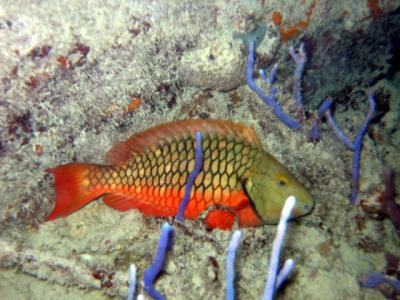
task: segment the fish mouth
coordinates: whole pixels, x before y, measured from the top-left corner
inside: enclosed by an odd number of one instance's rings
[[[305,216],[309,214],[313,211],[314,207],[314,203],[315,203],[312,197],[308,197],[306,201],[298,200],[294,208],[294,210],[292,214],[292,219],[299,218]]]
[[[309,201],[309,203],[304,203],[300,204],[301,210],[305,212],[307,213],[305,214],[309,214],[314,208],[314,201],[310,200],[312,201]]]
[[[301,204],[299,208],[302,212],[301,216],[303,216],[311,213],[314,208],[314,205],[312,204]]]
[[[314,204],[303,204],[301,207],[303,211],[306,211],[306,214],[311,213],[314,208]]]

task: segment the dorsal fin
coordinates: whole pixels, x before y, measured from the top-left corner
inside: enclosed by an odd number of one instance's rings
[[[132,155],[141,153],[147,150],[151,147],[159,144],[163,141],[169,139],[178,139],[184,136],[194,136],[197,131],[205,132],[223,136],[226,135],[244,140],[248,143],[256,146],[260,146],[260,142],[253,128],[228,120],[221,120],[209,119],[205,120],[197,119],[190,119],[188,120],[182,120],[161,124],[136,134],[125,141],[116,144],[110,149],[106,155],[106,162],[112,165],[124,163],[132,158]]]

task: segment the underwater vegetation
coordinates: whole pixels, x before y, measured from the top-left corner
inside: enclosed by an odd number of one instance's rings
[[[249,43],[246,73],[247,83],[251,90],[257,94],[259,98],[263,100],[266,104],[272,108],[274,113],[284,124],[293,129],[300,129],[304,113],[302,101],[301,84],[301,79],[305,63],[307,59],[303,43],[301,43],[299,49],[290,48],[290,54],[296,64],[294,75],[294,86],[293,90],[296,107],[296,111],[299,121],[293,120],[286,114],[282,110],[277,100],[277,91],[273,85],[278,67],[277,63],[273,66],[268,79],[264,70],[260,70],[260,74],[263,80],[270,85],[270,96],[266,95],[264,91],[255,83],[253,76],[255,50],[256,46],[254,41]],[[330,109],[333,103],[332,99],[328,99],[323,102],[317,112],[317,120],[315,120],[310,135],[310,141],[317,141],[319,138],[317,123],[324,116],[328,119],[329,123],[340,141],[349,149],[354,152],[352,168],[351,193],[350,200],[353,204],[357,201],[357,197],[359,188],[359,177],[362,142],[375,111],[375,101],[372,95],[368,95],[368,99],[370,107],[367,115],[352,143],[341,129],[337,126]]]

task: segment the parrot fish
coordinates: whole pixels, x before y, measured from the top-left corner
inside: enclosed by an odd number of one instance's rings
[[[292,213],[292,218],[304,216],[312,211],[314,202],[310,192],[280,163],[272,156],[263,150],[260,142],[253,128],[227,120],[197,120],[191,119],[171,122],[159,125],[139,133],[113,146],[106,155],[105,165],[85,163],[70,163],[47,170],[54,175],[56,196],[55,205],[47,220],[64,217],[81,208],[90,202],[102,196],[104,203],[114,209],[121,211],[137,209],[147,216],[169,217],[177,214],[179,205],[184,195],[187,179],[195,164],[195,135],[199,130],[202,134],[203,161],[202,168],[195,180],[188,203],[184,212],[184,217],[195,221],[203,211],[207,213],[202,222],[209,228],[231,229],[236,219],[244,227],[278,223],[285,200],[292,195],[298,200]]]

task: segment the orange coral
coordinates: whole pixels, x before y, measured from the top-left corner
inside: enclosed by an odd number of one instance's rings
[[[282,22],[282,14],[280,12],[274,11],[272,15],[272,21],[276,26],[280,26]]]
[[[70,63],[67,57],[66,57],[62,55],[57,58],[57,62],[65,68],[67,69],[71,67]]]
[[[287,41],[291,39],[297,35],[299,31],[297,27],[294,25],[293,25],[286,29],[284,28],[280,28],[280,33],[282,42],[283,41]]]
[[[126,106],[126,112],[130,113],[131,112],[132,112],[137,109],[140,105],[141,103],[141,99],[139,98],[132,98],[131,102]]]
[[[302,19],[296,23],[285,28],[282,24],[282,15],[280,12],[274,11],[272,14],[272,21],[275,25],[279,27],[280,34],[281,36],[281,40],[284,42],[289,40],[295,37],[302,30],[306,28],[310,24],[310,20],[314,9],[316,5],[316,0],[311,3],[305,14],[306,18]],[[304,4],[304,0],[303,3],[301,4]]]

